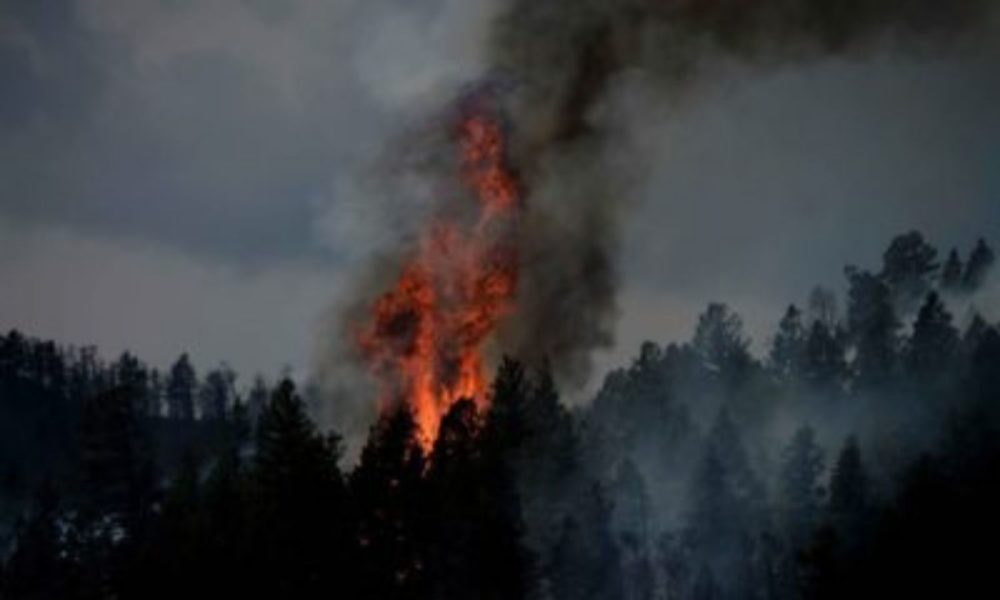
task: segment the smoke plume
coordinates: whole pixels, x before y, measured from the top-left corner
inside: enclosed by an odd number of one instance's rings
[[[926,0],[508,0],[495,16],[487,43],[487,82],[474,85],[475,94],[488,94],[504,120],[506,158],[523,191],[524,205],[516,236],[518,268],[516,297],[496,332],[492,351],[514,354],[529,364],[548,360],[562,386],[582,384],[590,372],[592,351],[612,344],[618,284],[619,226],[629,205],[630,183],[643,176],[643,158],[632,153],[611,105],[630,82],[641,81],[643,89],[667,105],[690,96],[725,62],[740,62],[764,69],[834,56],[864,57],[878,51],[922,53],[974,39],[995,14],[990,0],[958,0],[944,3]],[[454,168],[441,158],[455,141],[443,140],[431,125],[429,135],[406,134],[409,142],[426,145],[405,161],[423,174],[442,168],[430,189],[446,189]],[[355,322],[360,309],[374,298],[372,286],[363,284],[344,321]],[[382,256],[382,266],[405,262]],[[403,243],[398,251],[412,253],[412,244]]]
[[[879,49],[918,52],[964,39],[993,14],[990,0],[962,0],[946,3],[923,0],[596,0],[512,0],[496,20],[490,41],[495,77],[510,84],[504,100],[512,123],[511,160],[520,173],[528,193],[519,305],[505,332],[506,347],[529,362],[546,355],[565,384],[579,382],[587,375],[591,350],[612,343],[617,278],[618,225],[629,202],[629,182],[642,175],[642,157],[627,156],[614,121],[604,107],[617,85],[638,77],[667,103],[679,99],[711,75],[713,64],[728,59],[769,67],[838,55],[862,56]]]

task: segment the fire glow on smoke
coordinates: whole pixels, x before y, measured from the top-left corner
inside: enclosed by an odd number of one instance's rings
[[[436,216],[422,233],[410,255],[406,257],[396,282],[372,303],[369,318],[356,337],[362,354],[378,383],[380,411],[402,404],[412,410],[423,448],[428,451],[436,438],[441,418],[456,401],[465,398],[473,399],[481,409],[487,401],[487,379],[483,355],[484,345],[503,317],[511,311],[518,278],[518,259],[515,241],[517,218],[522,206],[518,183],[507,163],[504,132],[495,113],[480,108],[460,119],[456,129],[462,182],[475,206],[472,219],[444,214]]]

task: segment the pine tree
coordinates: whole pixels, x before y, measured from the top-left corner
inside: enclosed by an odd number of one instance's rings
[[[209,372],[205,377],[199,392],[199,396],[202,419],[218,421],[225,419],[230,412],[236,400],[235,382],[237,374],[224,362],[220,367]]]
[[[149,396],[149,374],[145,366],[135,357],[126,351],[112,367],[116,385],[123,387],[132,398],[136,415],[141,418],[150,415]]]
[[[865,387],[877,386],[886,383],[895,371],[897,359],[899,322],[894,311],[889,288],[882,279],[869,273],[849,267],[846,272],[850,285],[849,295],[848,320],[849,332],[856,349],[856,355],[853,366],[860,384]]]
[[[143,518],[150,507],[155,485],[155,474],[147,442],[142,436],[138,427],[131,395],[127,389],[116,388],[86,401],[83,410],[80,457],[82,480],[85,496],[86,516],[98,520],[106,516],[115,517],[123,526],[135,526],[137,519]]]
[[[2,340],[0,344],[0,375],[5,379],[11,380],[18,379],[25,376],[27,372],[28,342],[24,335],[15,329],[10,331]]]
[[[157,369],[152,369],[149,376],[149,382],[147,396],[147,406],[144,414],[149,418],[157,418],[162,417],[163,413],[164,383],[160,373]]]
[[[492,386],[490,406],[488,411],[486,424],[487,430],[486,435],[490,437],[493,443],[499,445],[504,453],[513,458],[514,452],[521,444],[527,435],[526,409],[530,391],[530,383],[527,379],[523,364],[505,355],[502,359]]]
[[[551,596],[554,600],[623,600],[625,591],[620,553],[610,528],[610,507],[600,486],[595,486],[581,501],[578,514],[566,517],[563,521],[560,534],[545,569],[549,580]]]
[[[648,540],[650,515],[650,502],[643,477],[631,460],[627,459],[620,463],[611,486],[613,513],[613,522],[615,531],[622,535],[634,538],[639,546],[645,546]]]
[[[193,453],[188,451],[182,455],[165,491],[160,516],[158,520],[155,534],[149,541],[149,547],[140,553],[141,567],[135,575],[137,596],[141,594],[156,599],[176,598],[190,589],[192,581],[204,581],[210,578],[208,541],[212,524],[206,521],[202,501],[201,465]],[[149,580],[156,580],[158,585],[150,586]]]
[[[847,373],[847,366],[844,346],[837,332],[831,331],[823,321],[816,320],[812,325],[806,343],[803,365],[804,378],[816,388],[832,390],[840,387]]]
[[[755,512],[762,508],[764,500],[764,490],[752,469],[739,431],[728,410],[723,408],[717,416],[709,433],[707,443],[718,456],[726,470],[730,485],[739,499],[742,510],[748,511],[747,516],[758,516]]]
[[[952,248],[942,268],[940,281],[942,290],[953,292],[960,290],[962,285],[963,275],[963,265],[957,249]]]
[[[689,492],[688,503],[691,509],[688,519],[696,546],[700,552],[710,554],[737,536],[736,530],[740,524],[739,501],[730,481],[731,477],[716,448],[712,445],[708,445],[696,466]]]
[[[358,465],[350,476],[350,489],[357,512],[357,534],[361,562],[358,576],[363,587],[360,598],[428,598],[433,586],[427,570],[429,562],[428,549],[433,538],[434,512],[430,493],[423,476],[427,464],[422,449],[416,438],[416,428],[411,411],[405,406],[381,416],[370,432]]]
[[[195,371],[190,362],[188,355],[184,353],[178,359],[171,368],[166,385],[168,415],[171,419],[189,421],[194,419],[194,403],[197,384],[197,377]]]
[[[204,539],[200,542],[204,549],[206,564],[201,567],[203,574],[201,588],[207,597],[222,597],[228,594],[238,597],[253,596],[256,587],[247,583],[254,578],[247,576],[246,570],[254,566],[249,557],[257,548],[256,541],[249,533],[254,526],[250,521],[252,514],[249,491],[251,485],[237,445],[228,443],[220,452],[210,473],[201,487],[200,516],[206,528]],[[339,540],[328,540],[331,545],[337,544]],[[330,510],[342,508],[335,505]],[[337,552],[337,547],[329,549]]]
[[[831,520],[842,536],[849,544],[854,543],[864,527],[870,502],[869,493],[869,482],[861,458],[858,442],[856,436],[850,436],[846,440],[831,474],[828,509]]]
[[[528,442],[525,454],[529,460],[548,459],[551,463],[540,469],[548,478],[560,480],[575,468],[575,459],[578,448],[571,416],[561,402],[549,362],[546,361],[535,370],[534,379],[528,390],[528,400],[525,406],[525,426]]]
[[[802,374],[807,347],[807,336],[802,320],[802,312],[796,307],[790,304],[778,326],[778,331],[773,339],[770,354],[770,364],[772,370],[778,378],[784,381],[790,381],[796,379]]]
[[[749,353],[749,340],[744,336],[742,322],[738,315],[731,313],[726,305],[718,303],[711,303],[699,318],[692,344],[709,368],[718,373],[725,381],[738,382],[746,375],[752,363],[752,359]]]
[[[725,587],[732,594],[750,593],[755,575],[748,567],[752,562],[753,546],[760,530],[767,528],[763,487],[752,471],[737,429],[726,410],[721,410],[710,430],[702,457],[695,467],[688,498],[688,521],[696,562],[710,565],[713,571],[729,573]]]
[[[819,520],[823,493],[819,480],[824,468],[823,452],[816,443],[814,431],[807,425],[797,431],[789,445],[785,449],[783,455],[784,460],[780,473],[780,496],[785,532],[794,548],[801,548],[811,535]]]
[[[512,419],[513,423],[524,423],[522,442],[506,451],[504,460],[509,462],[517,487],[522,514],[529,536],[528,543],[534,547],[545,547],[551,544],[555,528],[551,524],[560,522],[565,514],[572,511],[575,501],[585,493],[588,485],[581,468],[580,445],[571,416],[559,400],[559,394],[548,365],[544,363],[536,369],[534,379],[528,383],[526,400],[523,404],[523,418]]]
[[[17,526],[17,543],[12,554],[7,560],[0,585],[0,596],[12,599],[79,598],[78,570],[71,560],[60,528],[64,518],[59,509],[59,500],[51,484],[46,482],[39,487],[31,513]]]
[[[705,367],[702,359],[689,345],[679,346],[672,344],[663,349],[653,342],[643,342],[638,355],[626,369],[618,369],[608,374],[580,428],[580,450],[586,454],[584,462],[601,472],[610,472],[617,467],[618,456],[642,455],[646,466],[652,469],[672,469],[682,462],[683,446],[691,439],[693,430],[687,407],[679,398],[687,389],[703,388],[707,380],[717,381]]]
[[[252,476],[256,530],[254,544],[264,552],[262,559],[268,570],[267,579],[259,583],[279,596],[292,597],[311,596],[330,586],[337,559],[350,566],[345,518],[346,504],[338,462],[340,455],[339,438],[321,436],[306,414],[304,404],[287,378],[278,385],[258,424],[256,451]]]
[[[935,291],[930,292],[919,312],[910,338],[906,355],[906,366],[912,375],[925,380],[950,371],[959,345],[959,334],[952,324],[952,317]]]
[[[430,459],[428,479],[437,516],[428,567],[434,588],[433,597],[459,600],[465,598],[502,599],[526,597],[531,579],[529,557],[521,544],[522,528],[515,484],[503,462],[491,455],[489,446],[483,446],[481,436],[483,425],[472,400],[460,400],[444,416]]]
[[[836,329],[838,321],[838,312],[836,296],[834,292],[822,286],[816,286],[810,293],[808,302],[809,310],[809,322],[819,322],[826,326],[828,330],[832,330]]]
[[[253,384],[247,396],[246,406],[247,408],[247,417],[252,427],[255,427],[267,403],[270,393],[266,381],[261,375],[257,375],[254,379]]]
[[[883,256],[883,267],[880,277],[887,285],[895,302],[895,307],[903,314],[908,314],[930,289],[933,276],[940,266],[936,261],[937,250],[926,242],[918,231],[910,231],[893,239]]]
[[[979,312],[975,312],[966,327],[961,339],[960,345],[960,349],[963,361],[967,363],[976,351],[986,332],[990,329],[990,325],[986,321]]]
[[[980,238],[968,259],[963,277],[963,285],[966,291],[973,292],[978,290],[984,283],[995,261],[995,253],[982,237]]]

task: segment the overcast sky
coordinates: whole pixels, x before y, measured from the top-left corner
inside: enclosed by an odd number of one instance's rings
[[[97,344],[109,358],[127,348],[162,366],[187,349],[203,368],[226,359],[243,372],[275,373],[286,365],[304,373],[325,331],[319,319],[378,245],[394,235],[366,200],[359,176],[398,129],[427,113],[482,73],[485,34],[497,0],[47,0],[8,0],[0,4],[0,325],[70,344]],[[641,339],[688,339],[698,311],[710,300],[725,300],[744,316],[752,333],[762,339],[788,301],[802,301],[816,282],[839,287],[844,262],[875,266],[890,236],[917,227],[943,249],[957,243],[966,251],[980,234],[1000,242],[1000,70],[996,51],[982,50],[932,56],[834,60],[763,73],[733,66],[694,99],[668,109],[636,92],[623,103],[631,147],[655,166],[638,186],[626,233],[618,346],[600,360],[608,365],[632,354]]]

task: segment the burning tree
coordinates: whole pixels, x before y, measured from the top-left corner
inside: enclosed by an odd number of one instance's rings
[[[485,404],[487,383],[483,354],[484,343],[511,308],[518,281],[518,258],[514,238],[522,204],[518,182],[507,161],[503,126],[496,112],[479,103],[458,120],[456,132],[462,182],[476,201],[470,218],[441,214],[430,223],[405,261],[396,282],[371,304],[369,321],[358,332],[357,339],[362,355],[379,382],[379,406],[382,411],[402,404],[412,409],[422,447],[429,451],[436,437],[442,416],[461,398],[472,399],[480,408]]]

